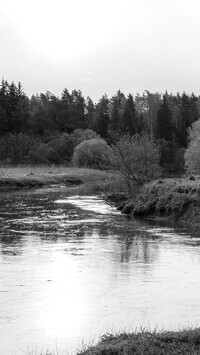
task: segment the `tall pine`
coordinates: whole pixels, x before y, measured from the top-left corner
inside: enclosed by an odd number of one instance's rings
[[[137,114],[133,97],[130,93],[127,98],[126,103],[123,119],[123,131],[130,134],[131,135],[133,135],[139,132],[140,130]]]
[[[171,111],[168,105],[167,100],[167,96],[166,94],[164,95],[157,114],[157,118],[156,137],[158,139],[164,139],[167,141],[172,141],[173,135],[172,116]]]

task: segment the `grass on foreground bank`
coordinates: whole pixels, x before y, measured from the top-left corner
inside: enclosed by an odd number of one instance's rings
[[[200,354],[200,328],[195,328],[197,329],[193,329],[178,331],[171,331],[153,332],[143,331],[139,333],[123,333],[115,336],[113,335],[104,335],[98,344],[90,347],[77,353],[77,355],[130,355],[134,354],[143,355],[150,355],[183,354],[193,355]]]
[[[102,171],[94,169],[57,166],[5,166],[0,168],[0,190],[43,187],[53,185],[64,185],[70,189],[70,194],[88,194],[111,193],[115,193],[124,192],[126,189],[119,176],[114,171]]]

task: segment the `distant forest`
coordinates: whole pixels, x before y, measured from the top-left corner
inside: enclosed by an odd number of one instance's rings
[[[183,170],[183,158],[185,149],[187,145],[187,132],[190,125],[200,118],[200,97],[193,94],[189,95],[185,93],[170,94],[166,92],[163,94],[146,91],[142,94],[125,96],[120,90],[110,99],[105,93],[96,104],[89,97],[85,98],[80,90],[74,90],[70,93],[66,88],[62,91],[60,98],[49,92],[34,95],[30,98],[23,92],[21,84],[15,85],[2,79],[0,90],[0,162],[10,164],[32,163],[41,164],[69,164],[75,147],[81,140],[92,138],[97,134],[106,140],[108,144],[112,144],[123,134],[135,135],[145,132],[159,145],[161,154],[161,165],[170,172],[177,172]]]

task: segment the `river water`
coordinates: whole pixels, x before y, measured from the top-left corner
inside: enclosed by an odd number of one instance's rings
[[[67,197],[65,189],[47,189],[24,192],[2,193],[0,203],[0,355],[38,354],[47,350],[59,350],[61,354],[68,354],[67,350],[76,353],[76,349],[81,347],[83,342],[87,344],[97,340],[99,336],[107,332],[130,331],[136,328],[145,327],[149,329],[174,329],[200,325],[200,239],[197,232],[189,234],[187,230],[177,226],[170,226],[162,222],[138,220],[122,215],[98,197]]]

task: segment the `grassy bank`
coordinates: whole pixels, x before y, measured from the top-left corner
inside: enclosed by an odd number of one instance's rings
[[[89,194],[112,193],[124,191],[124,187],[119,178],[114,172],[103,171],[92,169],[85,169],[69,167],[30,166],[18,166],[12,167],[8,166],[0,168],[0,191],[4,191],[33,188],[55,186],[63,185],[70,189],[70,194]]]
[[[151,216],[167,217],[176,219],[194,224],[200,224],[200,178],[197,176],[190,178],[180,178],[160,179],[149,183],[143,186],[135,198],[131,200],[123,206],[122,212],[127,214],[131,213],[136,216],[142,216],[146,217]]]
[[[144,331],[137,333],[129,333],[131,334],[124,333],[116,336],[110,335],[104,335],[98,344],[87,349],[79,352],[78,355],[130,355],[134,354],[143,355],[180,354],[189,354],[193,355],[196,354],[200,354],[200,327],[192,330],[184,330],[175,332],[171,331],[153,332]]]

